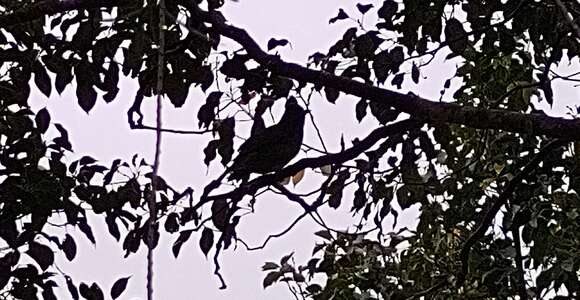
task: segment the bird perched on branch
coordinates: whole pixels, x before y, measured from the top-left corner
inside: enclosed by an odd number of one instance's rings
[[[272,126],[259,131],[248,139],[239,147],[238,154],[230,168],[231,172],[228,180],[238,180],[247,181],[251,173],[258,173],[263,174],[275,171],[281,169],[297,155],[302,144],[304,126],[306,111],[299,105],[294,97],[289,97],[286,103],[284,114],[278,123]]]

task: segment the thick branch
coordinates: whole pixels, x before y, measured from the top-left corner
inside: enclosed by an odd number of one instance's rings
[[[458,104],[438,102],[422,98],[412,94],[404,94],[378,87],[326,72],[309,69],[294,63],[285,62],[278,57],[264,52],[245,30],[225,23],[225,18],[218,12],[205,12],[196,7],[188,7],[196,16],[213,25],[217,32],[239,43],[255,61],[268,68],[276,74],[288,77],[300,81],[330,87],[349,94],[373,101],[379,101],[419,119],[431,124],[444,123],[459,124],[478,129],[497,129],[512,132],[539,135],[545,135],[557,138],[576,140],[580,140],[580,120],[575,120],[551,117],[541,114],[528,114],[510,111],[463,106]]]

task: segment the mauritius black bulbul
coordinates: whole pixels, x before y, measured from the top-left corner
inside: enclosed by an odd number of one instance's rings
[[[258,173],[263,174],[275,171],[281,169],[297,155],[300,150],[302,144],[305,118],[307,112],[299,105],[294,97],[289,97],[286,102],[284,114],[278,123],[262,130],[248,138],[240,147],[238,151],[239,153],[232,163],[229,179],[247,181],[251,173]]]

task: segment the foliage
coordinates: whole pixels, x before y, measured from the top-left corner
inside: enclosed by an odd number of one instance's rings
[[[257,197],[271,197],[277,193],[304,209],[304,213],[320,221],[318,207],[348,208],[361,219],[353,233],[326,227],[316,234],[323,239],[305,266],[297,266],[292,255],[264,264],[264,287],[285,280],[296,297],[318,299],[391,299],[540,298],[579,295],[580,241],[579,219],[580,159],[580,123],[574,120],[579,108],[572,107],[568,118],[551,117],[540,107],[552,107],[560,101],[552,82],[578,82],[578,75],[561,76],[553,69],[565,63],[578,65],[580,4],[575,1],[531,1],[383,0],[340,8],[328,25],[353,21],[352,26],[325,52],[314,52],[305,66],[285,62],[274,50],[293,45],[286,39],[270,39],[266,53],[244,30],[229,24],[219,10],[225,3],[220,0],[165,0],[160,7],[156,1],[70,0],[0,1],[0,60],[2,67],[0,106],[0,297],[11,299],[53,299],[58,276],[64,277],[72,298],[102,299],[105,294],[97,283],[77,283],[53,266],[55,251],[74,261],[77,243],[65,230],[60,237],[46,234],[46,227],[78,228],[92,243],[96,242],[86,218],[89,211],[104,218],[111,236],[122,242],[127,257],[141,246],[156,247],[161,223],[166,232],[177,235],[172,250],[176,257],[194,233],[199,233],[199,247],[206,256],[213,251],[216,273],[224,288],[226,283],[219,272],[219,254],[235,243],[244,243],[235,230]],[[107,168],[88,155],[69,163],[65,158],[73,149],[65,128],[52,120],[46,108],[33,115],[27,102],[34,87],[47,96],[74,87],[79,106],[89,114],[97,101],[116,102],[122,75],[140,84],[127,115],[132,129],[156,129],[147,125],[140,107],[145,98],[161,94],[177,109],[188,103],[192,86],[208,94],[197,115],[198,130],[174,130],[158,127],[159,132],[208,135],[203,161],[208,165],[219,156],[225,172],[194,196],[192,188],[180,192],[151,172],[152,166],[136,155],[129,163],[117,159]],[[369,135],[350,142],[341,141],[341,152],[333,153],[304,146],[303,150],[317,153],[282,168],[290,159],[266,164],[275,168],[250,168],[268,174],[243,174],[244,180],[220,195],[215,189],[225,186],[235,152],[236,123],[252,118],[251,140],[277,125],[266,128],[262,117],[275,103],[297,100],[308,109],[317,92],[335,106],[344,93],[359,97],[353,114],[359,122],[371,118],[376,126]],[[423,82],[426,68],[438,56],[458,65],[456,74],[441,86],[441,99],[427,99],[395,91]],[[293,193],[283,184],[285,179],[302,180],[305,168],[319,171],[319,188],[305,196]],[[397,228],[398,214],[412,206],[420,209],[417,228]],[[130,281],[124,276],[113,285],[109,295],[118,298]],[[252,165],[269,150],[246,146]],[[142,220],[149,199],[155,199],[155,220]],[[242,49],[222,49],[220,41],[224,36],[237,42]],[[60,134],[52,140],[46,131],[53,126]],[[165,18],[168,26],[159,26],[159,19]],[[293,136],[278,132],[274,138]]]

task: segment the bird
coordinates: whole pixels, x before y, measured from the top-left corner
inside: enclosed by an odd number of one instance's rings
[[[286,102],[284,113],[278,123],[272,126],[258,131],[253,134],[239,147],[238,154],[234,160],[230,169],[231,173],[228,179],[231,180],[246,182],[249,178],[250,174],[254,173],[265,174],[281,169],[295,157],[299,153],[303,139],[305,116],[307,111],[300,106],[294,97],[289,97]]]

